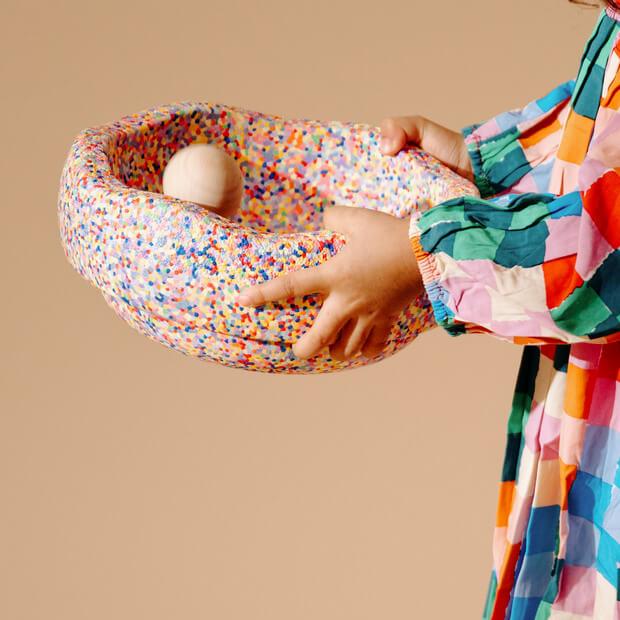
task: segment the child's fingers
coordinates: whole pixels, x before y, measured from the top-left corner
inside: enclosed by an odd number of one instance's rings
[[[345,361],[344,349],[354,329],[356,322],[354,319],[349,319],[339,332],[336,339],[333,342],[329,344],[330,356],[334,359],[340,361]]]
[[[330,348],[330,355],[335,359],[342,361],[354,358],[359,354],[371,331],[372,325],[368,320],[360,319],[356,321],[350,321],[341,332],[339,339]]]
[[[302,359],[307,359],[314,356],[336,339],[340,331],[344,326],[348,318],[339,308],[337,303],[330,301],[333,297],[328,297],[321,308],[318,316],[311,328],[293,345],[293,353],[298,357]]]
[[[362,348],[362,353],[364,357],[371,358],[380,354],[385,348],[391,332],[392,325],[389,323],[381,323],[373,326],[367,339]]]
[[[358,320],[354,330],[345,348],[344,353],[346,359],[351,359],[360,354],[363,346],[368,338],[372,328],[372,324],[366,320]]]
[[[419,133],[417,117],[412,116],[408,117],[390,117],[383,120],[380,125],[381,129],[382,137],[379,142],[380,148],[384,154],[392,155],[398,153],[409,141],[417,145],[419,141]]]
[[[258,306],[270,301],[276,301],[323,291],[325,286],[324,269],[322,265],[317,267],[307,268],[291,272],[257,285],[242,290],[236,300],[240,304],[246,306]]]

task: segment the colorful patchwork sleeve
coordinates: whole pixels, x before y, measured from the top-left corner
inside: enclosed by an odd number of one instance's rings
[[[473,167],[475,182],[483,198],[509,191],[520,193],[527,191],[544,192],[548,190],[551,171],[570,109],[570,100],[575,87],[575,80],[570,80],[559,85],[542,98],[532,101],[523,107],[500,114],[483,123],[469,125],[462,130]]]
[[[545,186],[548,171],[536,171],[536,162],[523,156],[524,144],[533,137],[532,129],[536,128],[541,166],[555,158],[558,142],[554,135],[562,116],[548,113],[564,105],[560,100],[571,89],[568,83],[537,103],[539,114],[535,114],[536,107],[503,115],[476,127],[464,129],[482,198],[466,197],[449,200],[411,218],[410,236],[437,323],[453,335],[468,333],[487,333],[518,344],[566,343],[583,341],[603,343],[620,340],[620,144],[620,112],[615,111],[603,131],[591,142],[587,156],[579,168],[579,189],[560,196],[544,191],[522,191],[529,182]]]

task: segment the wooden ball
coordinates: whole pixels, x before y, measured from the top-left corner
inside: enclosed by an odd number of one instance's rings
[[[163,175],[163,193],[176,198],[196,203],[225,217],[232,217],[240,210],[243,188],[243,175],[236,161],[222,149],[211,144],[201,143],[194,143],[176,152],[166,166]]]

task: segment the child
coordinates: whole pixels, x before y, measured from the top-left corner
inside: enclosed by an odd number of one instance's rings
[[[468,127],[458,134],[419,117],[389,119],[382,124],[385,154],[394,154],[409,141],[422,147],[477,184],[482,198],[465,197],[447,201],[406,221],[363,209],[336,207],[326,213],[325,224],[347,235],[347,245],[336,257],[318,267],[295,272],[245,290],[238,301],[250,305],[318,292],[325,301],[313,327],[295,344],[294,353],[307,358],[327,346],[336,359],[375,354],[383,348],[395,315],[423,289],[429,295],[437,323],[450,334],[487,333],[524,347],[508,429],[493,545],[493,568],[484,614],[487,619],[619,619],[620,522],[620,262],[620,7],[610,4],[601,13],[583,55],[577,77],[524,107]]]

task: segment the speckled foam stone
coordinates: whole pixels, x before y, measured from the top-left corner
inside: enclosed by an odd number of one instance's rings
[[[345,363],[331,359],[327,351],[311,360],[296,360],[290,346],[313,323],[321,304],[316,294],[254,309],[238,306],[234,300],[241,288],[295,269],[318,265],[336,253],[346,242],[341,235],[320,229],[322,211],[327,205],[342,204],[384,211],[405,218],[415,209],[425,209],[455,196],[478,194],[475,187],[418,149],[406,149],[394,157],[384,156],[378,148],[379,128],[357,123],[284,118],[217,103],[183,102],[146,110],[80,133],[73,142],[62,173],[58,205],[61,238],[67,257],[76,270],[98,288],[116,313],[144,335],[182,353],[229,366],[259,371],[291,373],[327,372],[371,363],[394,353],[434,323],[429,301],[422,295],[399,317],[383,355],[370,359],[360,358]],[[231,222],[194,204],[160,194],[163,169],[175,151],[196,141],[215,143],[237,161],[245,177],[242,212]]]

